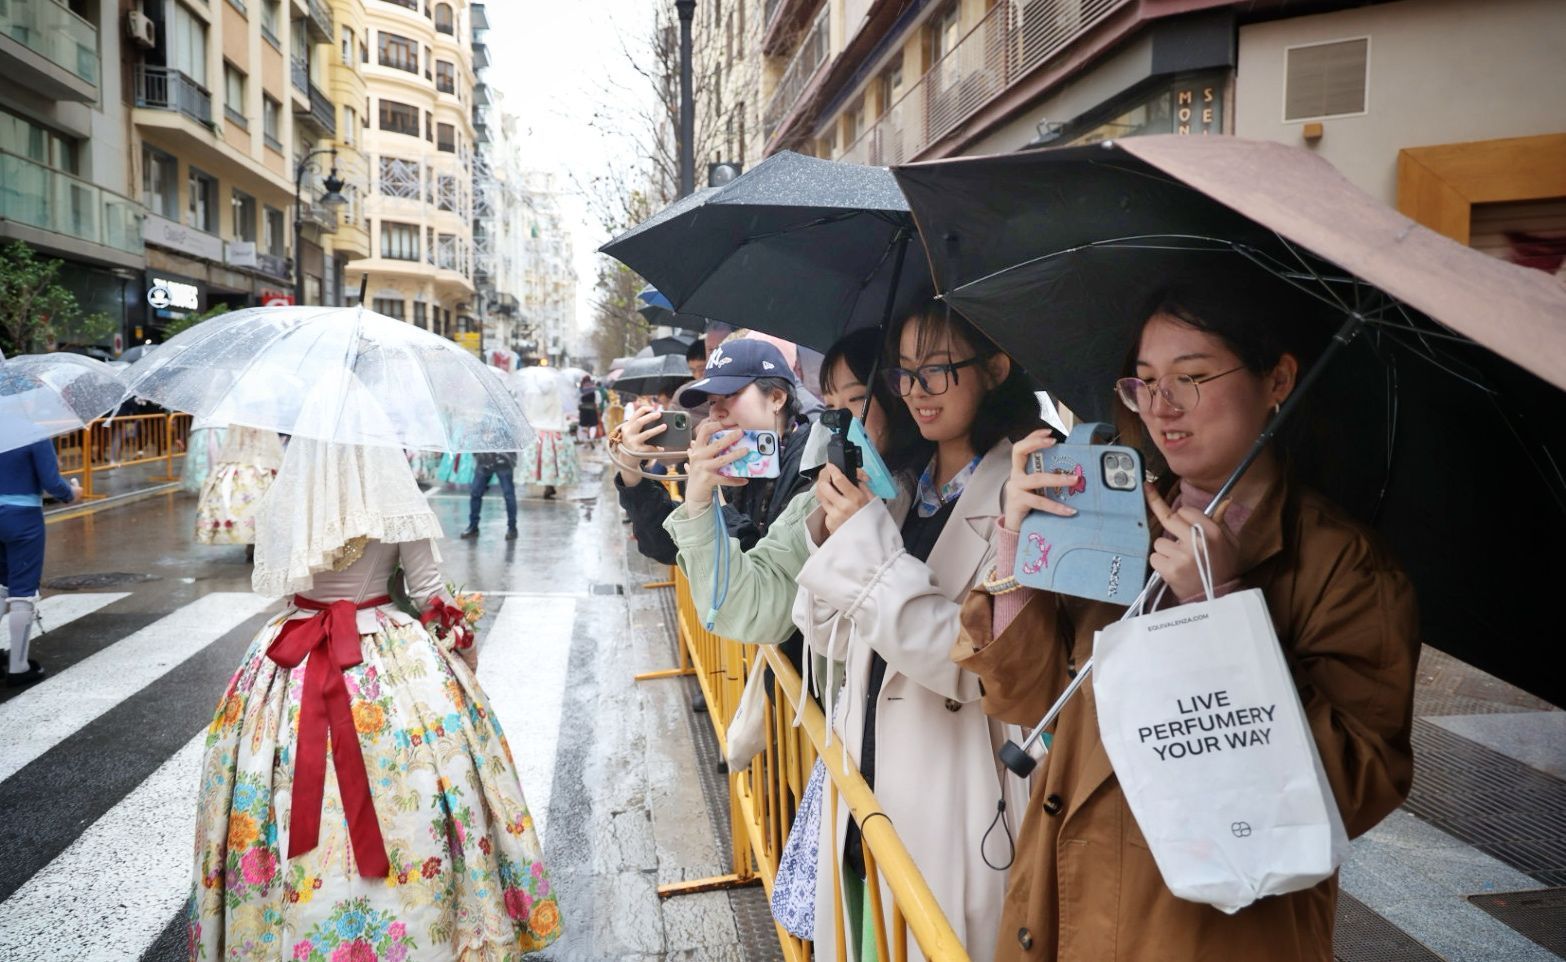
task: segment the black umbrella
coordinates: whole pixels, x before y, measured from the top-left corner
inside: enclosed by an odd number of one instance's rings
[[[1560,621],[1550,589],[1566,571],[1555,546],[1566,542],[1566,485],[1559,468],[1566,444],[1566,290],[1548,276],[1501,262],[1434,234],[1365,196],[1316,156],[1293,148],[1224,138],[1144,137],[1114,143],[917,165],[895,171],[915,214],[942,295],[1080,415],[1106,421],[1114,414],[1113,383],[1143,319],[1136,310],[1152,287],[1179,276],[1221,286],[1241,271],[1262,270],[1321,310],[1320,339],[1331,359],[1314,367],[1315,388],[1304,382],[1284,409],[1285,418],[1296,403],[1316,407],[1331,430],[1318,462],[1302,466],[1319,488],[1384,534],[1419,588],[1424,640],[1556,702],[1566,701],[1564,676],[1540,670],[1537,630]]]
[[[613,383],[614,390],[623,394],[649,396],[665,393],[672,393],[685,383],[692,380],[691,373],[683,355],[668,354],[629,360],[622,373]]]
[[[697,335],[684,333],[677,333],[672,335],[651,340],[648,345],[655,356],[672,355],[678,355],[683,358],[686,352],[697,339]]]
[[[886,168],[851,165],[781,151],[723,187],[693,192],[600,249],[620,260],[662,292],[676,311],[767,332],[822,351],[849,329],[881,324],[890,313],[911,309],[931,292],[923,267],[902,270],[903,259],[914,233],[906,202]]]
[[[704,332],[706,327],[706,318],[688,314],[677,313],[668,299],[654,287],[648,286],[638,296],[643,305],[636,310],[651,326],[669,326],[700,333]]]

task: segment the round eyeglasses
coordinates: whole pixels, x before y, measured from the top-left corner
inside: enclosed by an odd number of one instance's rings
[[[1243,369],[1244,364],[1219,373],[1198,378],[1190,375],[1166,375],[1151,383],[1140,378],[1130,377],[1119,379],[1116,383],[1117,392],[1121,400],[1131,411],[1140,413],[1151,410],[1154,393],[1178,414],[1192,411],[1200,402],[1199,386]]]

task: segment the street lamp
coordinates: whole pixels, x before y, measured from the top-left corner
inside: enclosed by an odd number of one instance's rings
[[[348,200],[341,192],[345,184],[338,174],[336,163],[337,150],[333,147],[313,150],[298,162],[295,174],[295,207],[293,243],[294,263],[294,304],[303,305],[304,295],[302,252],[303,204],[303,180],[306,173],[319,171],[319,166],[311,161],[316,157],[323,154],[331,154],[332,164],[323,182],[326,192],[319,202],[324,206],[336,210],[348,205]]]
[[[694,107],[692,81],[692,22],[697,0],[675,0],[680,26],[679,70],[680,94],[678,124],[679,164],[679,197],[685,197],[694,191]]]
[[[722,187],[731,182],[743,172],[743,165],[735,162],[721,162],[709,164],[708,169],[708,187]]]

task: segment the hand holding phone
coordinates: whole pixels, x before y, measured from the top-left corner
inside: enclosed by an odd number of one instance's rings
[[[742,439],[735,443],[746,446],[748,452],[734,461],[719,468],[718,474],[734,478],[778,478],[780,471],[780,442],[776,432],[768,430],[744,430]],[[724,431],[714,435],[713,440],[721,440],[729,436],[730,432]]]
[[[664,431],[652,440],[652,445],[666,451],[684,451],[689,450],[691,439],[690,415],[684,410],[675,411],[663,410],[654,423],[664,425]]]
[[[819,421],[832,433],[827,448],[827,461],[837,467],[845,476],[857,483],[862,469],[867,476],[867,484],[876,497],[888,500],[897,497],[897,488],[889,470],[871,442],[859,419],[846,409],[829,409],[821,414]]]

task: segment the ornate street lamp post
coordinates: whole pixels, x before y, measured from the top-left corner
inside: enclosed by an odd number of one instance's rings
[[[347,205],[349,200],[340,193],[345,185],[338,173],[336,164],[337,150],[333,147],[313,150],[298,162],[295,174],[295,198],[293,233],[294,303],[301,306],[304,302],[304,281],[302,257],[302,233],[304,213],[303,180],[306,173],[319,172],[319,165],[312,162],[315,157],[324,154],[331,154],[332,164],[323,182],[326,192],[320,200],[320,204],[335,210]]]

